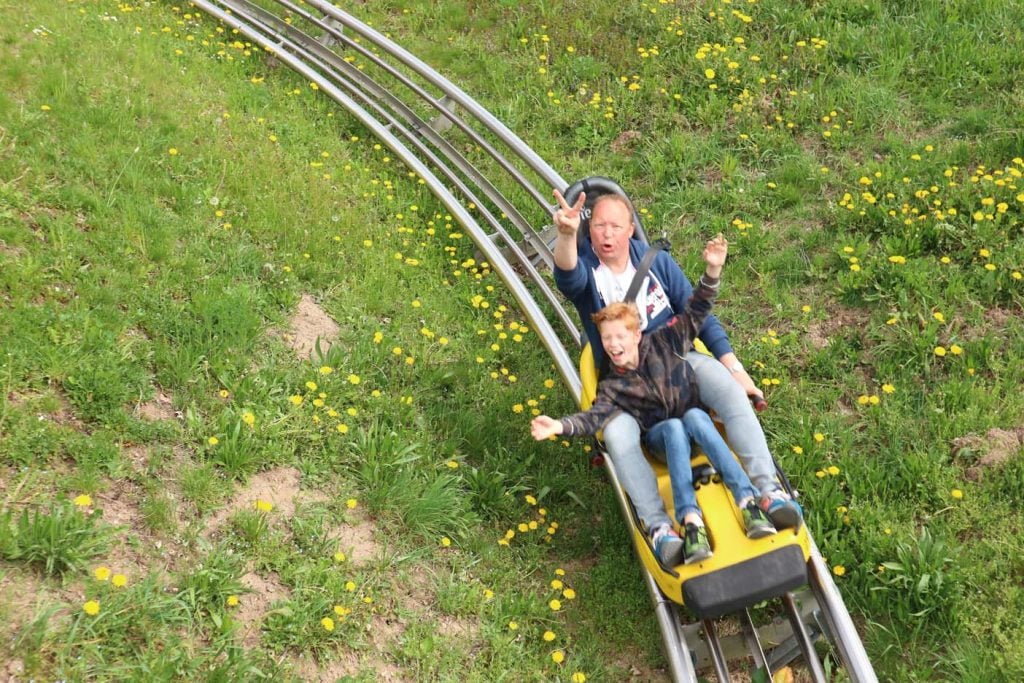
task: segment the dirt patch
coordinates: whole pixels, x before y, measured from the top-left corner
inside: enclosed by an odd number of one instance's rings
[[[176,419],[178,416],[172,406],[172,402],[171,398],[161,391],[157,391],[156,395],[153,400],[138,405],[136,411],[136,415],[142,419],[148,421],[155,421]]]
[[[131,464],[134,471],[138,473],[144,473],[148,470],[149,454],[149,450],[147,446],[139,444],[125,447],[122,447],[122,454]]]
[[[325,353],[337,338],[340,331],[338,324],[308,295],[304,294],[300,300],[295,313],[290,321],[289,330],[284,336],[285,340],[301,359],[309,359],[316,347],[319,338],[321,349]]]
[[[1018,427],[1010,430],[995,428],[988,430],[984,435],[970,434],[954,439],[952,443],[952,451],[954,456],[959,456],[962,452],[981,453],[980,457],[975,464],[967,468],[965,475],[969,480],[977,482],[981,480],[985,470],[999,467],[1012,458],[1020,453],[1024,445],[1024,427]]]
[[[290,595],[290,589],[280,582],[279,577],[275,574],[266,577],[250,572],[241,577],[240,581],[250,592],[239,596],[239,604],[234,617],[240,625],[239,631],[243,644],[247,648],[253,648],[259,645],[261,624],[263,617],[275,602],[287,599]]]
[[[0,642],[9,643],[14,635],[20,631],[34,616],[38,606],[47,593],[42,581],[32,573],[12,570],[9,565],[0,565],[0,594],[5,598],[0,604]],[[3,663],[0,663],[0,676],[4,675]]]
[[[321,683],[333,683],[340,678],[357,675],[361,669],[358,654],[354,651],[347,651],[342,653],[339,659],[321,663],[310,657],[292,660],[293,669],[300,680]],[[377,678],[378,681],[391,680],[401,680]]]
[[[617,136],[615,140],[611,142],[610,146],[613,152],[618,154],[631,152],[636,141],[640,139],[642,135],[639,131],[633,130],[625,130]]]
[[[845,329],[863,329],[868,317],[868,313],[862,310],[835,306],[829,308],[830,317],[826,320],[813,323],[808,328],[807,339],[814,348],[821,349],[830,346],[832,337],[838,332]]]
[[[348,514],[348,522],[329,531],[328,538],[334,541],[337,549],[346,554],[348,561],[357,566],[371,560],[379,554],[380,548],[374,537],[375,524],[364,513],[356,511]]]
[[[314,501],[322,498],[314,493],[306,493],[299,490],[300,473],[295,467],[278,467],[253,476],[245,486],[235,494],[226,506],[212,515],[207,522],[205,530],[200,534],[207,539],[236,511],[244,509],[255,509],[257,500],[268,502],[273,506],[271,514],[286,517],[294,516],[296,505],[306,501]]]

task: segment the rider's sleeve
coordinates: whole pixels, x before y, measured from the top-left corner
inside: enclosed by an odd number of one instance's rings
[[[686,310],[687,303],[694,292],[692,285],[678,265],[666,251],[659,254],[655,261],[658,268],[657,275],[666,289],[666,293],[675,312],[680,313]],[[708,315],[701,326],[698,336],[711,353],[717,358],[733,351],[727,335],[717,317],[713,315]]]

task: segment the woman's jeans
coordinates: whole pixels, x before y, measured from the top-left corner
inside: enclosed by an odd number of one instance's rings
[[[715,469],[721,476],[737,503],[757,495],[750,481],[722,438],[709,415],[703,409],[693,408],[686,412],[682,418],[671,418],[658,423],[647,432],[645,440],[647,445],[666,458],[671,481],[676,518],[681,526],[687,514],[693,513],[703,517],[697,502],[693,484],[691,464],[691,438],[702,448]]]

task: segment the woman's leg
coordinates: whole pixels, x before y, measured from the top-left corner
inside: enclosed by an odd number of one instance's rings
[[[683,423],[685,430],[702,448],[713,466],[720,475],[731,492],[736,503],[742,507],[750,500],[758,496],[758,491],[754,488],[750,479],[732,454],[707,412],[698,408],[692,408],[685,413]]]
[[[725,424],[728,441],[740,459],[753,485],[764,495],[779,488],[776,478],[774,463],[762,428],[747,395],[722,364],[713,358],[695,351],[686,354],[686,359],[694,369],[697,377],[701,401],[716,412],[717,417]]]
[[[683,526],[686,515],[691,514],[702,515],[696,500],[696,495],[693,485],[690,458],[691,451],[689,438],[681,420],[677,418],[671,418],[658,423],[647,432],[646,439],[648,446],[665,455],[670,476],[676,520]]]
[[[605,446],[614,466],[620,482],[631,501],[642,523],[649,532],[662,526],[671,524],[658,490],[657,480],[641,449],[641,437],[639,425],[633,417],[623,412],[604,425],[603,432]]]

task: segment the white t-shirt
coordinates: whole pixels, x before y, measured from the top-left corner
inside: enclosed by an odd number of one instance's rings
[[[639,313],[641,330],[645,330],[650,320],[656,317],[663,311],[672,307],[663,287],[653,273],[649,273],[644,279],[637,293],[636,302]],[[623,301],[637,269],[630,262],[622,273],[613,273],[609,267],[602,263],[594,271],[595,284],[601,297],[606,305],[612,303]]]

